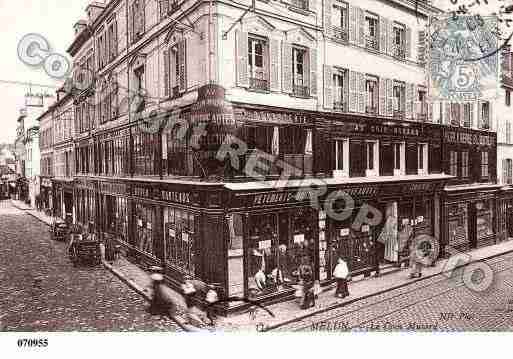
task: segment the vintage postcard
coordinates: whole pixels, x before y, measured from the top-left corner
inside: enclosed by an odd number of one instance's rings
[[[0,67],[0,89],[4,120],[0,125],[0,335],[21,352],[51,350],[52,334],[91,333],[146,333],[157,341],[157,333],[246,334],[305,332],[324,334],[389,333],[510,332],[513,328],[513,110],[512,1],[414,0],[103,0],[0,1],[4,66]]]

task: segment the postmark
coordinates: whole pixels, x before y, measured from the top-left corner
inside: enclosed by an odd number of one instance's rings
[[[500,81],[499,64],[499,52],[493,52],[499,48],[498,37],[494,35],[494,31],[497,27],[497,16],[464,15],[454,16],[449,14],[430,18],[429,27],[429,57],[428,76],[431,89],[430,98],[433,101],[465,102],[477,100],[494,100],[498,95],[498,85]],[[487,54],[492,55],[483,57]]]

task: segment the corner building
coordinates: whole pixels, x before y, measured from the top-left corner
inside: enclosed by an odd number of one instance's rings
[[[451,104],[428,104],[425,77],[427,15],[439,11],[427,2],[420,2],[417,11],[412,1],[305,1],[256,1],[256,8],[246,13],[251,1],[111,1],[107,4],[92,3],[88,8],[88,20],[75,24],[77,35],[69,50],[79,79],[84,68],[94,74],[95,85],[75,94],[75,160],[74,203],[77,222],[121,243],[125,255],[142,266],[163,265],[167,281],[176,287],[189,275],[218,286],[220,296],[244,296],[267,303],[292,297],[300,263],[309,263],[321,285],[329,285],[338,256],[347,259],[352,275],[369,275],[407,260],[408,254],[399,245],[421,233],[432,235],[443,249],[452,244],[455,225],[470,233],[487,224],[487,239],[476,246],[499,241],[496,202],[500,192],[496,184],[496,134],[484,120],[483,103],[472,103],[470,112],[452,110]],[[180,124],[169,121],[166,126],[145,125],[150,117],[180,113]],[[475,211],[449,217],[453,204],[474,205]],[[381,221],[360,222],[371,206],[382,214]],[[224,313],[242,309],[243,303],[224,303],[217,308]],[[325,186],[314,207],[310,189],[321,183]],[[350,207],[341,198],[343,192],[351,196]],[[387,223],[397,223],[397,231],[391,230]]]

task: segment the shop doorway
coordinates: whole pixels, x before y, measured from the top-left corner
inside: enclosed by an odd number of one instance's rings
[[[69,192],[65,191],[64,194],[64,202],[65,220],[69,223],[73,223],[73,194]]]

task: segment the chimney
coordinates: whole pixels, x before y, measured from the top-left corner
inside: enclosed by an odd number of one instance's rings
[[[76,22],[73,27],[74,27],[75,33],[76,36],[80,34],[86,27],[87,29],[87,22],[84,20],[80,20]]]
[[[88,22],[90,26],[97,18],[101,13],[106,6],[106,4],[92,1],[86,8],[86,12],[88,17]]]

